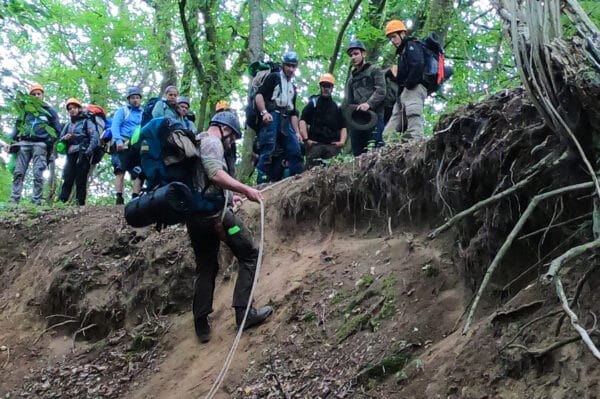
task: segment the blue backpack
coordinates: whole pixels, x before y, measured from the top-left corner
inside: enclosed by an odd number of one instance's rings
[[[194,189],[194,173],[201,167],[200,153],[199,148],[196,144],[194,133],[184,128],[178,123],[173,124],[169,118],[155,118],[141,130],[139,142],[142,174],[146,180],[146,188],[148,192],[175,182],[182,183],[190,189],[194,201],[190,206],[190,211],[211,213],[222,209],[224,205],[224,197],[220,195],[209,195],[205,193],[209,185],[207,185],[201,192]]]

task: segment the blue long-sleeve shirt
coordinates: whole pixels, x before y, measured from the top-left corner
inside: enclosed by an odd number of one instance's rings
[[[111,128],[113,140],[117,144],[122,144],[125,139],[130,139],[138,125],[141,125],[143,109],[141,107],[135,108],[128,104],[125,106],[118,109],[114,115]],[[127,116],[124,108],[128,109]]]

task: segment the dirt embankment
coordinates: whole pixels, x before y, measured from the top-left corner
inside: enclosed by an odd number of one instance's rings
[[[273,305],[276,311],[268,323],[244,334],[230,372],[216,397],[271,398],[315,397],[450,398],[592,397],[597,390],[597,363],[576,337],[567,320],[560,321],[561,312],[552,289],[536,282],[547,262],[574,245],[590,240],[591,198],[581,191],[539,204],[496,272],[469,334],[460,334],[465,311],[489,264],[532,197],[550,189],[587,180],[576,157],[561,157],[566,147],[546,128],[520,90],[502,93],[441,119],[436,136],[427,142],[390,146],[346,164],[320,169],[266,191],[265,255],[255,303]],[[184,228],[175,226],[160,232],[126,227],[117,207],[87,207],[5,219],[0,234],[2,263],[0,337],[0,365],[4,365],[0,395],[40,397],[174,398],[201,397],[209,391],[235,336],[231,299],[236,267],[224,250],[213,315],[214,334],[210,344],[200,345],[195,339],[190,312],[194,264]],[[588,328],[594,323],[595,269],[578,285],[585,266],[595,264],[595,257],[574,266],[563,280],[569,297],[577,296],[577,311]],[[528,185],[456,223],[454,228],[431,241],[425,235],[454,214],[514,185],[532,173],[537,175]],[[258,236],[260,208],[254,204],[245,204],[242,212]]]

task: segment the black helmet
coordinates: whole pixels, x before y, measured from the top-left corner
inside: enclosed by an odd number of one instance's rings
[[[358,40],[351,40],[349,44],[347,50],[348,55],[349,53],[352,49],[359,49],[363,51],[366,51],[366,48],[362,41]]]
[[[283,64],[296,65],[298,64],[298,56],[296,52],[292,51],[287,51],[282,58],[282,62]]]
[[[210,122],[210,126],[228,126],[234,131],[236,139],[240,139],[242,136],[240,125],[238,119],[232,112],[228,111],[221,111],[223,112],[216,113],[213,117]]]
[[[138,96],[142,97],[142,94],[140,90],[136,87],[129,87],[129,88],[127,92],[127,98],[128,100],[130,96],[135,95],[140,95]]]

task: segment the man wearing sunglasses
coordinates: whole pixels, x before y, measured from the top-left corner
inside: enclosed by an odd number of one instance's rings
[[[333,100],[332,95],[336,78],[331,73],[325,73],[319,78],[320,95],[310,97],[308,104],[304,107],[299,124],[300,131],[305,147],[307,168],[311,168],[318,165],[325,165],[324,160],[332,158],[338,155],[346,143],[347,133],[342,113],[338,104]]]

